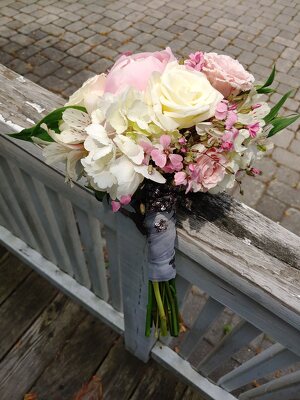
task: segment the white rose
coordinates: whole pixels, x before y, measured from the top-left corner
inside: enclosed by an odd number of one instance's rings
[[[148,103],[153,109],[155,116],[155,122],[159,124],[166,130],[174,129],[174,125],[180,129],[192,127],[197,123],[208,119],[214,115],[217,104],[222,100],[223,95],[212,87],[205,75],[201,72],[194,70],[187,69],[184,65],[180,65],[176,62],[170,62],[162,74],[154,73],[150,82],[148,90],[146,95]]]

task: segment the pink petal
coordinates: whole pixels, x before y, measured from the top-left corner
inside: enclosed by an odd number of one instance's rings
[[[183,157],[181,155],[175,154],[170,154],[169,157],[171,163],[175,170],[179,171],[179,170],[183,168],[183,163],[182,165]]]
[[[252,110],[254,110],[262,106],[260,105],[262,104],[256,103],[258,104],[255,104],[251,106]]]
[[[230,130],[237,121],[238,119],[236,112],[232,111],[228,111],[228,115],[227,116],[225,128],[229,130]]]
[[[260,126],[259,122],[257,122],[252,124],[251,124],[247,126],[247,127],[249,131],[250,136],[253,138],[255,138],[260,128]]]
[[[174,178],[175,184],[176,186],[180,185],[188,183],[187,182],[186,177],[186,173],[184,172],[177,172],[176,174],[175,172]]]
[[[121,206],[120,202],[116,201],[112,201],[111,203],[112,209],[113,212],[117,212],[120,208]]]
[[[261,175],[262,173],[262,171],[256,168],[252,167],[250,171],[252,173],[255,175]]]
[[[121,195],[120,202],[122,205],[126,205],[130,203],[131,201],[131,195],[123,195],[122,197]]]
[[[226,118],[228,110],[228,108],[227,104],[223,101],[219,102],[216,108],[215,114],[215,118],[219,120],[224,120]]]
[[[162,135],[160,138],[160,142],[164,149],[167,149],[170,145],[171,141],[171,137],[168,135]]]
[[[152,144],[142,140],[139,143],[139,144],[143,149],[146,154],[150,154],[153,149],[153,148]]]
[[[166,164],[167,160],[167,156],[161,150],[155,149],[151,151],[151,156],[153,160],[158,167],[163,168]]]

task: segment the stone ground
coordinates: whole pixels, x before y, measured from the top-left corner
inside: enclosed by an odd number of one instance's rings
[[[238,58],[259,80],[266,78],[275,62],[278,70],[276,83],[278,93],[270,96],[273,103],[288,90],[298,88],[291,99],[287,101],[285,112],[292,113],[299,111],[300,92],[299,87],[300,63],[300,0],[226,0],[219,1],[199,0],[189,0],[185,2],[178,0],[77,0],[22,0],[18,1],[0,0],[0,62],[37,83],[66,97],[80,86],[82,82],[95,73],[100,73],[110,67],[118,54],[125,51],[151,51],[170,46],[177,55],[183,56],[197,50],[223,52]],[[274,138],[275,147],[272,153],[257,165],[265,172],[260,178],[244,180],[244,196],[234,193],[244,202],[291,230],[300,236],[300,140],[299,123]]]

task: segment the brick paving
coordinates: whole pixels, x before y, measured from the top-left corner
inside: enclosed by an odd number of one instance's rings
[[[44,87],[66,97],[75,90],[89,77],[110,67],[118,54],[125,51],[153,51],[169,45],[178,56],[183,56],[197,50],[223,52],[238,58],[258,79],[263,79],[269,74],[271,66],[276,62],[278,71],[276,84],[278,93],[270,96],[273,103],[288,90],[298,88],[291,99],[287,101],[285,109],[287,113],[299,112],[300,91],[299,87],[300,65],[300,0],[223,0],[219,2],[206,0],[191,0],[184,2],[180,0],[80,0],[76,3],[72,0],[0,0],[0,62]],[[241,200],[300,236],[300,138],[299,123],[274,138],[275,147],[271,154],[257,164],[265,173],[256,179],[244,179],[244,196],[234,193]]]

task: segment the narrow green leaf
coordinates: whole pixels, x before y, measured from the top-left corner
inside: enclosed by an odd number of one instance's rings
[[[274,65],[271,73],[267,80],[263,86],[263,88],[265,88],[269,86],[273,83],[275,76],[276,72],[276,68],[275,65]]]
[[[292,90],[288,92],[278,101],[278,102],[270,111],[268,115],[266,116],[265,116],[264,120],[266,124],[270,123],[274,118],[276,118],[279,111],[285,102],[291,95],[293,91]]]
[[[262,87],[258,89],[257,88],[257,93],[261,94],[265,94],[274,93],[275,91],[275,90],[271,88]]]
[[[7,134],[11,137],[21,140],[28,141],[32,141],[31,139],[33,128],[27,128],[17,133]]]
[[[273,127],[270,131],[268,135],[268,137],[272,137],[274,135],[287,127],[295,122],[300,118],[300,114],[296,114],[288,117],[280,117],[273,119],[272,123]]]

